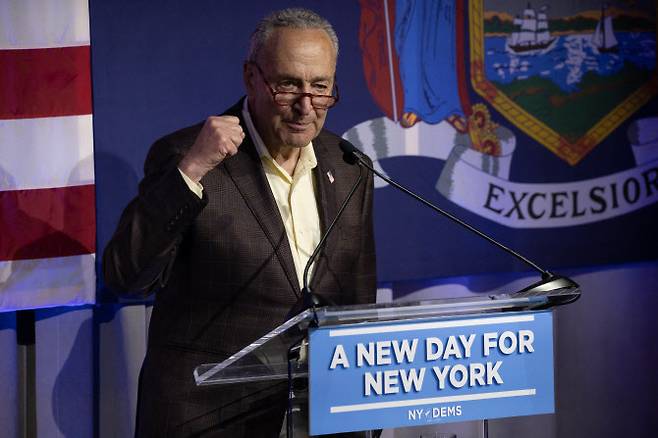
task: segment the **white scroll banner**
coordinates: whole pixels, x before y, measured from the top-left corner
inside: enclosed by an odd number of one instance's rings
[[[373,158],[375,167],[382,169],[379,160],[396,156],[416,155],[446,160],[436,185],[437,190],[448,199],[460,206],[494,222],[514,228],[553,228],[580,225],[602,221],[636,211],[658,201],[658,117],[636,120],[627,131],[638,166],[621,172],[591,179],[572,182],[539,184],[521,183],[509,181],[509,171],[516,143],[514,134],[505,127],[498,127],[497,134],[501,144],[502,154],[496,157],[481,153],[471,148],[468,135],[460,134],[445,122],[435,125],[421,123],[408,130],[385,118],[359,123],[343,136]],[[376,178],[376,188],[387,185]]]
[[[445,160],[447,159],[454,145],[455,131],[451,125],[445,122],[434,125],[428,124],[422,122],[410,128],[403,128],[397,123],[385,117],[364,121],[350,129],[342,136],[366,154],[372,158],[374,167],[379,171],[386,174],[378,161],[382,159],[400,156],[420,156]],[[389,185],[384,181],[375,177],[375,187],[380,188]]]
[[[632,169],[603,177],[568,183],[534,184],[517,183],[492,176],[462,160],[445,167],[437,184],[438,190],[449,199],[462,207],[498,223],[515,228],[553,228],[587,224],[623,215],[637,210],[658,201],[658,159],[646,164]]]

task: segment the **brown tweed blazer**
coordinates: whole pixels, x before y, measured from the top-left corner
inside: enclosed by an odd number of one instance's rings
[[[281,385],[236,385],[217,388],[196,388],[191,371],[200,363],[219,362],[282,323],[300,292],[290,248],[277,206],[268,184],[258,155],[241,116],[242,101],[224,113],[239,117],[247,136],[236,155],[225,160],[201,180],[205,192],[201,200],[189,190],[176,167],[201,130],[202,123],[177,131],[159,140],[152,146],[145,163],[145,176],[140,184],[138,196],[124,210],[116,231],[104,252],[103,267],[106,285],[122,293],[157,293],[149,330],[148,349],[141,375],[138,415],[138,436],[192,436],[205,430],[211,436],[278,436],[286,394]],[[376,286],[372,209],[373,186],[372,175],[368,173],[337,225],[317,263],[311,285],[314,292],[338,305],[374,302]],[[338,145],[340,138],[324,129],[313,142],[319,166],[314,169],[321,222],[324,231],[358,175],[358,168],[345,163]],[[326,175],[331,172],[334,182]]]

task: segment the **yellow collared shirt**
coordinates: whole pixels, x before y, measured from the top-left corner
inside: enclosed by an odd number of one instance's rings
[[[303,272],[307,262],[320,240],[321,236],[319,213],[316,198],[316,188],[312,170],[317,166],[317,161],[313,147],[312,142],[301,149],[299,158],[292,176],[287,173],[272,157],[254,126],[248,109],[247,100],[245,98],[242,113],[249,133],[260,156],[267,179],[276,202],[287,234],[300,288],[303,288]],[[204,186],[193,181],[179,169],[181,174],[189,188],[201,199]],[[313,270],[313,264],[309,271],[309,279]]]
[[[312,142],[301,149],[299,158],[292,176],[285,171],[272,157],[255,128],[248,110],[246,98],[243,107],[243,115],[250,135],[260,156],[266,176],[280,213],[289,241],[300,288],[303,288],[303,272],[307,262],[321,237],[319,213],[316,198],[316,191],[314,178],[312,170],[317,166],[317,161],[313,147]],[[309,273],[309,279],[312,272],[313,265]]]

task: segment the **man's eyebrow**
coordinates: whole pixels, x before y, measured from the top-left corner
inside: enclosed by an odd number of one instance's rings
[[[312,78],[311,82],[320,82],[324,81],[331,82],[333,78],[333,77],[324,76],[320,76],[318,77]]]
[[[299,77],[286,74],[279,74],[281,75],[276,75],[273,79],[278,82],[284,81],[288,81],[292,82],[301,83],[305,80]],[[317,76],[310,79],[310,83],[320,82],[324,81],[331,82],[334,78],[330,76]]]

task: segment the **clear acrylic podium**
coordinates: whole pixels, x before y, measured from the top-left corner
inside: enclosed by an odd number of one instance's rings
[[[366,324],[387,321],[408,321],[431,318],[451,318],[462,316],[507,312],[518,312],[548,309],[555,306],[574,302],[580,295],[580,290],[575,283],[570,282],[561,287],[547,291],[535,288],[529,288],[517,293],[490,295],[480,297],[456,298],[423,301],[334,307],[321,307],[314,310],[308,309],[288,320],[264,336],[250,344],[220,363],[201,364],[194,371],[194,378],[197,385],[217,385],[263,381],[286,380],[290,378],[308,377],[308,365],[299,346],[306,337],[306,332],[310,326],[338,326],[346,324]],[[296,360],[289,360],[293,355]]]

